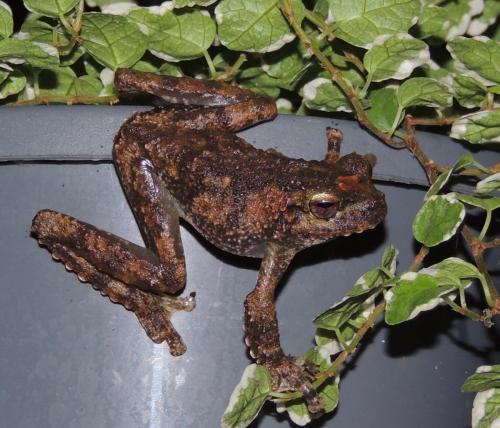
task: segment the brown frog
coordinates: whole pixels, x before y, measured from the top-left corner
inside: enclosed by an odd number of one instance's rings
[[[172,355],[182,355],[186,348],[170,320],[173,313],[179,310],[191,311],[195,306],[194,295],[183,297],[175,296],[185,287],[186,271],[179,229],[179,218],[187,221],[206,239],[221,249],[238,255],[262,258],[256,286],[245,300],[245,341],[253,358],[270,370],[274,390],[299,390],[304,393],[311,411],[320,411],[321,403],[302,369],[291,356],[285,354],[280,345],[277,319],[273,300],[277,284],[297,252],[316,244],[373,228],[382,221],[386,213],[384,195],[372,186],[370,158],[353,153],[339,157],[341,133],[333,129],[327,129],[328,151],[323,162],[288,158],[274,150],[265,151],[255,148],[235,135],[236,131],[262,121],[274,118],[277,112],[273,101],[237,87],[217,82],[162,76],[128,70],[118,70],[114,80],[119,91],[144,92],[161,97],[173,105],[169,107],[135,114],[123,124],[115,138],[113,156],[118,173],[145,240],[145,249],[62,213],[44,209],[35,215],[31,233],[51,251],[54,258],[113,301],[134,312],[150,338],[157,343],[166,341]]]

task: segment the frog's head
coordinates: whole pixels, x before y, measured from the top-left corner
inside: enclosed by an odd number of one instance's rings
[[[313,180],[311,189],[295,194],[295,208],[288,213],[290,231],[297,244],[303,248],[329,240],[339,236],[346,236],[374,228],[384,219],[387,209],[384,194],[376,189],[371,180],[371,173],[375,158],[371,155],[363,156],[352,153],[341,158],[333,165],[326,165],[322,163],[320,167],[329,168],[329,174],[322,174],[322,181]]]

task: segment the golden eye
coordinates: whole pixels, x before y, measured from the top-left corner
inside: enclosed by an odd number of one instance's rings
[[[337,213],[338,209],[338,201],[336,197],[332,195],[326,194],[318,194],[311,197],[308,204],[310,212],[316,217],[320,219],[328,219],[332,217]]]

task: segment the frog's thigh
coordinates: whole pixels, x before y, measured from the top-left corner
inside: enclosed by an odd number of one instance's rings
[[[127,309],[134,312],[149,337],[156,343],[167,342],[171,354],[175,356],[183,354],[186,349],[184,342],[173,326],[170,320],[171,315],[177,310],[185,309],[185,306],[191,304],[190,299],[174,299],[170,297],[158,296],[127,285],[98,270],[82,257],[78,257],[74,252],[60,244],[47,244],[55,259],[62,260],[68,270],[74,271],[81,281],[90,282],[95,289],[115,303],[121,304]]]
[[[178,291],[177,284],[170,285],[170,273],[160,263],[157,256],[148,250],[114,235],[96,228],[89,224],[80,221],[68,215],[50,210],[42,210],[34,217],[31,230],[33,235],[38,239],[40,243],[50,249],[57,244],[61,245],[86,260],[96,269],[128,285],[137,287],[143,290],[158,293]]]
[[[185,262],[179,227],[179,216],[174,206],[169,200],[169,196],[159,178],[152,163],[148,160],[141,145],[124,136],[128,133],[122,129],[115,139],[113,154],[115,162],[125,193],[134,212],[148,248],[158,256],[161,268],[168,278],[167,291],[171,293],[180,291],[184,288],[186,280],[186,273]]]

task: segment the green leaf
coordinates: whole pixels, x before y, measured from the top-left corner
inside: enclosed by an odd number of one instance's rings
[[[430,4],[425,4],[423,8],[422,13],[419,18],[418,25],[418,36],[422,39],[434,38],[439,37],[446,33],[451,23],[448,17],[448,11],[442,7]]]
[[[259,365],[253,364],[246,367],[238,384],[232,394],[222,419],[222,428],[243,428],[249,425],[258,414],[272,389],[271,384],[271,378],[266,368]]]
[[[277,50],[294,39],[296,37],[291,32],[288,24],[277,5],[277,0],[222,0],[216,7],[215,12],[218,28],[218,35],[222,44],[232,50],[251,52],[269,52]],[[295,4],[302,3],[295,0]],[[298,16],[299,22],[302,17]]]
[[[80,36],[81,42],[84,47],[93,58],[100,63],[114,70],[118,68],[125,68],[133,66],[143,55],[146,48],[146,44],[144,36],[139,30],[137,26],[122,16],[97,13],[83,13],[82,28]]]
[[[369,120],[381,130],[388,133],[390,131],[398,113],[398,109],[397,90],[394,88],[381,88],[370,91],[368,98],[371,107],[366,112]]]
[[[319,390],[320,397],[323,401],[324,405],[324,412],[329,413],[333,411],[337,407],[339,400],[339,388],[338,386],[340,378],[338,376],[324,383],[324,384]]]
[[[9,96],[17,94],[23,90],[26,85],[27,81],[25,76],[20,72],[16,70],[9,74],[6,78],[0,85],[0,99],[4,99]]]
[[[336,30],[334,34],[339,38],[355,46],[369,48],[376,38],[381,35],[405,32],[415,24],[420,13],[421,7],[419,0],[354,0],[350,1],[338,0],[325,0],[319,2],[316,9],[320,12],[327,9],[328,13],[323,17],[330,23],[334,18]],[[324,3],[329,4],[326,9]]]
[[[497,0],[485,0],[483,12],[478,16],[472,20],[467,30],[467,33],[472,36],[476,36],[481,34],[485,32],[488,28],[490,26],[495,23],[497,19],[500,14],[500,2]]]
[[[475,373],[467,378],[461,388],[461,392],[479,392],[487,390],[493,388],[500,388],[500,365],[494,365],[490,366],[486,365],[477,368]]]
[[[26,8],[32,12],[42,15],[54,17],[58,17],[66,14],[76,7],[80,0],[24,0],[24,4]]]
[[[474,399],[472,413],[472,428],[497,428],[500,420],[500,388],[496,388],[490,390],[478,393]]]
[[[455,74],[453,77],[453,94],[460,105],[466,108],[471,108],[480,107],[485,100],[487,92],[487,88],[479,81],[469,76]]]
[[[276,408],[277,412],[280,413],[287,412],[290,419],[293,423],[299,426],[304,426],[310,423],[312,419],[304,399],[300,398],[301,399],[291,400],[285,403],[277,403]]]
[[[381,264],[382,268],[394,275],[396,271],[397,261],[397,256],[400,254],[397,248],[391,244],[385,248],[383,255]]]
[[[42,70],[39,74],[39,97],[48,97],[56,95],[61,96],[90,96],[94,97],[98,96],[103,87],[101,82],[96,76],[87,76],[77,77],[74,71],[69,67],[61,67],[48,70]]]
[[[48,68],[56,66],[59,64],[58,52],[55,47],[45,44],[33,42],[26,40],[21,40],[9,38],[9,39],[0,40],[0,61],[4,61],[14,63],[22,63],[26,62],[34,67],[43,68]]]
[[[496,209],[500,208],[500,197],[495,197],[487,195],[471,195],[456,193],[456,198],[465,203],[469,205],[475,206],[483,209],[487,211],[492,211]]]
[[[447,87],[433,79],[425,77],[417,77],[406,80],[399,88],[397,94],[398,101],[401,107],[422,106],[433,107],[437,108],[451,106],[452,104],[452,97]]]
[[[327,111],[342,111],[349,112],[353,110],[347,98],[338,86],[330,79],[319,77],[307,83],[302,89],[304,102],[307,107],[314,110]]]
[[[250,67],[243,70],[238,77],[238,85],[244,88],[249,89],[261,95],[276,99],[280,93],[279,84],[279,80],[271,77],[267,74],[264,71],[261,67]]]
[[[218,0],[174,0],[174,7],[177,8],[189,7],[198,6],[205,7],[210,5],[216,2]]]
[[[453,123],[450,133],[450,137],[468,141],[473,144],[496,143],[500,143],[500,110],[488,110],[477,112],[463,116]]]
[[[403,274],[397,286],[393,287],[385,293],[385,298],[387,303],[385,315],[385,320],[387,324],[392,325],[398,324],[416,317],[420,312],[429,310],[434,308],[442,301],[439,297],[451,291],[452,287],[448,286],[440,286],[437,279],[429,275],[412,272],[408,272]]]
[[[419,242],[429,247],[435,246],[451,238],[456,232],[465,217],[465,209],[462,203],[453,198],[452,194],[443,196],[439,195],[430,196],[424,204],[417,214],[412,227],[414,237]]]
[[[369,75],[368,79],[377,82],[389,79],[405,79],[412,73],[414,69],[426,63],[430,60],[430,55],[428,47],[426,43],[413,37],[406,33],[398,33],[400,34],[379,36],[375,41],[370,49],[364,56],[363,62]]]
[[[456,257],[450,257],[426,268],[421,269],[419,273],[425,273],[437,278],[440,285],[452,285],[461,286],[461,280],[476,278],[480,280],[484,280],[484,276],[480,272],[474,265]]]
[[[128,18],[137,23],[142,30],[147,36],[147,48],[154,55],[162,59],[173,62],[192,59],[202,57],[214,41],[216,33],[216,24],[207,11],[189,10],[167,12],[163,14],[151,13],[149,8],[138,8],[129,11]]]
[[[457,36],[463,35],[466,32],[472,17],[478,14],[482,11],[483,5],[483,1],[457,0],[453,0],[455,1],[443,2],[442,7],[446,15],[446,21],[443,30],[433,35],[437,38],[444,40],[451,40]]]
[[[500,173],[496,173],[496,174],[491,175],[480,181],[476,184],[476,190],[475,188],[476,193],[483,194],[492,192],[500,189]]]
[[[447,48],[455,61],[456,68],[487,85],[496,83],[500,83],[500,42],[494,41],[482,36],[475,38],[458,37],[448,43]]]
[[[7,38],[12,34],[14,25],[12,11],[9,6],[9,5],[2,1],[0,1],[0,38]]]
[[[305,59],[301,48],[301,44],[297,42],[294,42],[287,45],[281,49],[275,52],[263,55],[262,60],[263,64],[262,67],[265,72],[271,77],[278,80],[279,87],[289,90],[294,90],[297,83],[304,74],[308,68],[312,66],[312,62]]]

